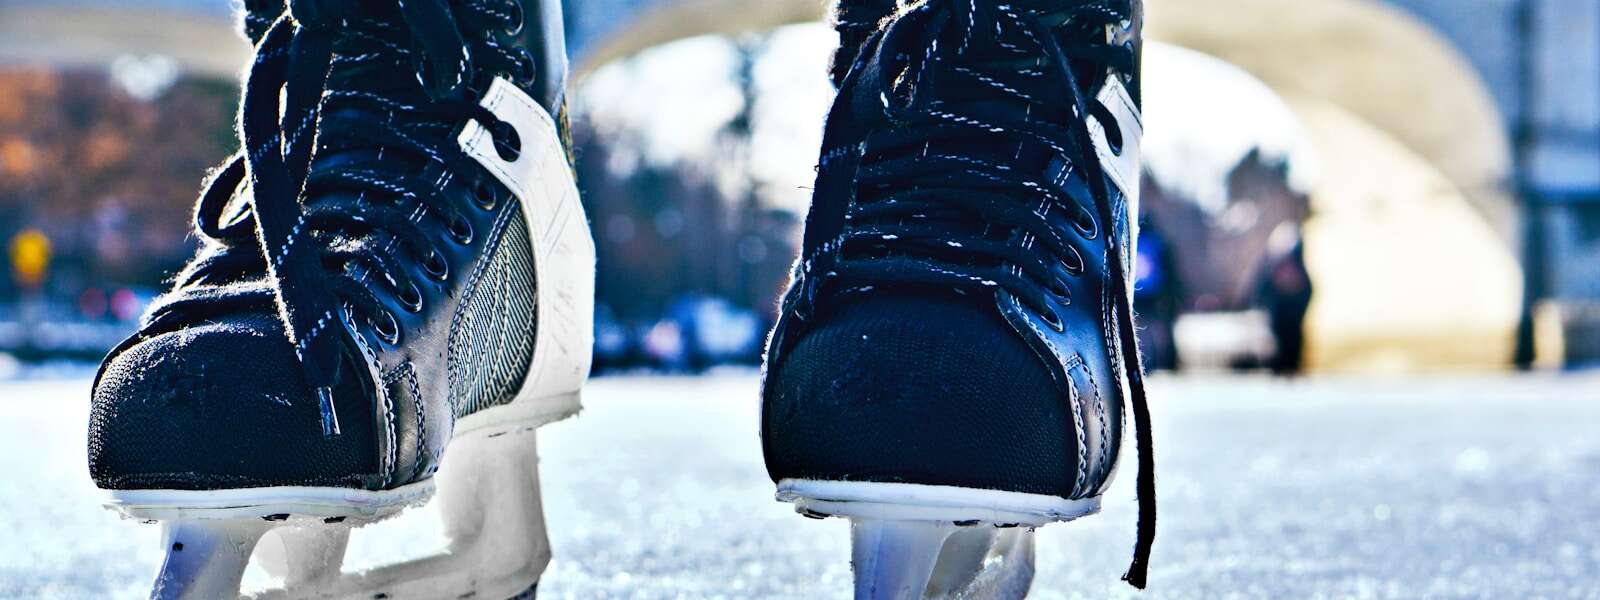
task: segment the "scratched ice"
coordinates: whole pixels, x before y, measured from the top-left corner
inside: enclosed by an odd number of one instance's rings
[[[1155,389],[1162,512],[1149,598],[1420,597],[1592,597],[1600,582],[1600,376],[1577,375],[1369,381],[1350,378],[1292,382],[1212,377],[1160,378]],[[807,520],[774,501],[760,459],[755,375],[737,371],[704,378],[625,377],[598,380],[586,395],[586,413],[540,433],[546,505],[556,557],[539,589],[543,598],[648,597],[843,597],[849,591],[848,532],[844,522]],[[71,372],[69,378],[0,382],[0,505],[9,519],[0,540],[0,597],[136,597],[146,593],[159,555],[156,527],[126,522],[99,508],[83,459],[87,380]],[[1132,477],[1120,478],[1098,517],[1041,531],[1035,598],[1135,597],[1117,581],[1132,547]],[[425,553],[439,530],[421,511],[410,518],[357,533],[351,564],[368,565]]]

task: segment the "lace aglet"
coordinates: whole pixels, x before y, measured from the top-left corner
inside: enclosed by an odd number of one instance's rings
[[[323,435],[327,437],[334,437],[340,435],[341,431],[333,401],[333,391],[331,387],[323,386],[316,389],[321,416]]]
[[[1147,578],[1147,565],[1142,562],[1137,562],[1130,566],[1128,571],[1120,578],[1136,589],[1143,590],[1146,588]]]

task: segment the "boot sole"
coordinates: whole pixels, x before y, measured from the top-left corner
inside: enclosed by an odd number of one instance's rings
[[[815,518],[842,517],[851,521],[854,598],[876,600],[906,600],[920,598],[1023,598],[1029,589],[1034,572],[1034,528],[1054,522],[1071,520],[1099,512],[1100,497],[1068,500],[1052,496],[970,488],[898,483],[833,481],[787,479],[779,482],[777,500],[793,503],[799,513]]]

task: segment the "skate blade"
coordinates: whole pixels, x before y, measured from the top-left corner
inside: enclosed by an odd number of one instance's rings
[[[814,518],[843,517],[852,522],[852,566],[855,576],[855,597],[861,599],[960,598],[1023,598],[1033,578],[1033,528],[1053,522],[1068,521],[1099,511],[1099,498],[1067,500],[1051,496],[966,488],[897,483],[828,481],[787,479],[779,482],[777,500],[794,503],[797,512]]]
[[[245,569],[253,562],[281,583],[281,587],[253,592],[248,598],[499,598],[528,597],[550,559],[538,479],[536,437],[532,426],[488,427],[453,440],[436,479],[447,548],[439,554],[359,572],[342,572],[342,565],[351,530],[392,515],[427,498],[416,499],[417,490],[383,496],[380,501],[360,493],[344,505],[328,500],[329,490],[309,495],[283,488],[263,488],[253,501],[239,489],[207,502],[187,493],[159,503],[159,490],[125,495],[107,505],[132,517],[162,522],[166,557],[152,589],[151,598],[238,598]]]
[[[984,525],[959,525],[953,522],[851,518],[852,568],[854,575],[854,597],[860,600],[909,600],[926,598],[1024,598],[1034,575],[1033,530],[1015,527],[1006,528]]]

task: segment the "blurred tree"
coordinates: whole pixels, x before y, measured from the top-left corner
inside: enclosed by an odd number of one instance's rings
[[[170,88],[146,101],[131,95],[102,70],[55,71],[27,68],[0,69],[0,238],[8,239],[22,228],[37,228],[52,240],[58,260],[46,289],[52,294],[73,297],[86,285],[156,286],[187,257],[191,205],[204,175],[236,146],[232,130],[232,106],[237,93],[233,82],[180,77]]]
[[[757,198],[746,197],[744,187],[736,202],[717,183],[716,167],[682,163],[656,165],[637,159],[629,150],[638,147],[637,140],[627,140],[628,132],[601,132],[591,123],[581,120],[574,123],[578,178],[596,241],[599,264],[596,301],[609,306],[620,320],[643,323],[659,319],[670,301],[686,295],[720,296],[770,321],[795,248],[798,220],[789,213],[769,208]]]

